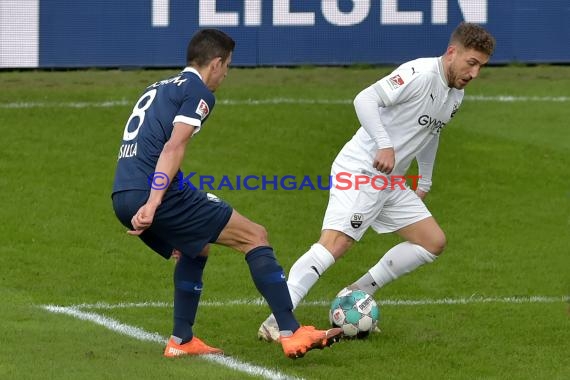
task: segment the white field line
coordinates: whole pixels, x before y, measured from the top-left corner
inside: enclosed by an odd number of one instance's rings
[[[112,331],[134,338],[138,340],[159,343],[163,345],[167,344],[167,338],[163,337],[157,333],[150,333],[140,328],[123,323],[116,320],[96,313],[83,311],[76,307],[66,307],[50,305],[44,305],[41,307],[50,312],[68,315],[82,320],[89,321],[104,327]],[[237,371],[271,380],[303,380],[296,377],[291,377],[274,370],[255,365],[250,364],[228,356],[222,355],[205,355],[200,358],[219,364]]]
[[[22,102],[0,103],[0,108],[11,109],[18,109],[41,108],[110,108],[114,107],[132,105],[134,102],[123,99],[124,100],[115,100],[96,102]]]
[[[74,307],[66,307],[50,305],[43,305],[42,308],[53,313],[64,314],[74,317],[81,320],[89,321],[107,328],[110,330],[144,341],[154,342],[166,345],[167,339],[156,333],[150,333],[138,327],[128,325],[108,317],[91,312],[82,311]]]
[[[542,303],[559,303],[570,302],[570,296],[520,296],[488,297],[478,296],[474,295],[469,297],[455,298],[427,299],[392,299],[376,300],[380,306],[414,306],[447,305],[483,304],[492,303],[517,304]],[[89,304],[80,304],[68,306],[75,309],[95,309],[104,310],[128,308],[161,308],[172,307],[172,303],[162,302],[149,302],[125,303],[117,303],[113,304],[101,302]],[[264,305],[265,301],[261,298],[255,298],[253,299],[244,299],[220,301],[214,300],[206,300],[200,302],[200,306],[211,307],[220,307],[240,305],[251,305],[255,306]],[[319,301],[305,301],[301,304],[312,306],[328,306],[330,301],[321,300]]]
[[[120,99],[122,100],[114,100],[94,102],[21,102],[0,103],[0,109],[19,109],[42,108],[107,108],[125,106],[132,106],[134,100]],[[293,98],[279,98],[255,99],[220,99],[217,103],[227,105],[236,105],[240,106],[247,105],[280,105],[284,104],[317,105],[333,105],[337,104],[344,105],[352,104],[353,99],[315,99]],[[553,97],[547,96],[519,96],[503,95],[495,96],[473,95],[471,96],[467,95],[464,100],[469,101],[507,103],[524,102],[552,102],[557,103],[566,102],[570,102],[570,97],[566,96]]]

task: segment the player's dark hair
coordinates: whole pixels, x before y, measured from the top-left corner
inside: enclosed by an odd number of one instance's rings
[[[208,64],[213,59],[219,57],[225,62],[235,47],[235,41],[229,36],[220,30],[214,29],[203,29],[196,33],[188,44],[187,53],[187,64],[202,67]]]
[[[450,44],[459,44],[468,49],[473,49],[491,56],[493,54],[495,46],[495,39],[489,32],[479,25],[471,23],[462,22],[453,32],[450,39]]]

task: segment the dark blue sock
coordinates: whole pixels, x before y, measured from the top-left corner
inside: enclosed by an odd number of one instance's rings
[[[174,324],[172,336],[173,335],[181,339],[183,344],[191,340],[193,336],[192,327],[194,323],[202,288],[202,274],[208,257],[200,256],[193,258],[183,255],[182,254],[176,265],[174,272],[174,284],[175,288],[174,295]]]
[[[254,282],[258,290],[266,300],[274,315],[281,331],[286,330],[290,330],[294,332],[299,328],[299,324],[293,314],[293,307],[283,270],[277,261],[273,251],[271,247],[262,246],[253,249],[246,254],[245,258],[249,266],[250,272]]]

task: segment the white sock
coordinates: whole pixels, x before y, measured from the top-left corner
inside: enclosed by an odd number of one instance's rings
[[[369,271],[352,285],[372,295],[380,288],[392,281],[406,274],[411,272],[424,264],[433,262],[438,257],[429,252],[421,246],[407,242],[403,242],[390,249],[380,260],[376,265],[369,269]]]
[[[294,310],[297,306],[326,270],[333,265],[335,261],[332,255],[322,244],[316,243],[303,255],[294,263],[290,271],[287,283],[291,297]]]

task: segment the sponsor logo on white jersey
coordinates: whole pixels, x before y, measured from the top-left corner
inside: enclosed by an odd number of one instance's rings
[[[434,134],[439,134],[441,130],[446,124],[446,123],[442,121],[435,118],[433,118],[429,115],[426,114],[422,115],[418,118],[418,124],[430,130],[430,133],[436,135]]]

